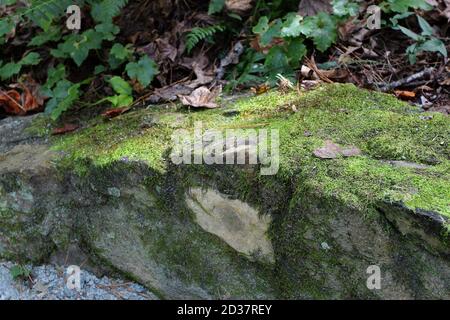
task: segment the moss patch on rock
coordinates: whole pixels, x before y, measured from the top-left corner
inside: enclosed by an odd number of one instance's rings
[[[277,177],[281,179],[296,180],[326,195],[332,195],[360,209],[380,200],[402,202],[410,208],[434,211],[449,217],[450,180],[448,138],[450,134],[450,122],[447,116],[437,113],[423,113],[390,95],[361,90],[351,85],[326,85],[309,92],[282,94],[271,92],[257,97],[241,99],[232,105],[235,116],[228,116],[227,109],[205,110],[188,110],[184,107],[178,106],[168,108],[158,107],[135,111],[109,121],[96,119],[80,132],[54,139],[54,149],[63,151],[69,156],[65,159],[72,165],[79,166],[83,159],[89,159],[98,165],[106,165],[115,161],[126,160],[145,161],[154,170],[164,172],[168,166],[168,151],[171,147],[171,134],[179,127],[193,132],[196,121],[202,121],[203,129],[242,129],[259,128],[278,129],[280,133],[280,170]],[[340,145],[358,147],[362,152],[361,156],[328,160],[313,157],[313,151],[322,146],[325,140],[331,140]],[[426,165],[421,170],[413,166],[398,167],[392,161]],[[298,111],[293,112],[292,105]]]

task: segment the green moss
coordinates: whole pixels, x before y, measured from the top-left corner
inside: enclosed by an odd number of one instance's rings
[[[107,166],[115,161],[124,160],[131,161],[138,160],[147,162],[151,168],[159,171],[163,170],[165,165],[162,156],[170,140],[169,131],[162,126],[156,126],[148,128],[141,127],[144,123],[145,117],[152,114],[147,112],[140,113],[135,112],[107,121],[100,119],[96,119],[80,132],[78,133],[67,134],[63,137],[58,137],[54,138],[55,144],[53,149],[67,152],[67,156],[64,161],[64,165],[75,166],[76,171],[81,172],[86,172],[86,164],[83,160],[89,159],[94,165],[103,166]]]
[[[49,135],[51,131],[51,127],[55,124],[50,118],[42,114],[43,115],[39,114],[32,122],[31,125],[30,125],[25,129],[25,133],[29,134],[30,136],[37,137],[44,137]]]
[[[282,181],[294,181],[324,195],[338,198],[357,208],[363,209],[380,200],[400,201],[413,209],[417,208],[436,211],[450,217],[448,199],[450,195],[450,183],[448,138],[450,134],[449,117],[434,113],[423,113],[389,95],[361,90],[351,85],[328,85],[309,92],[282,94],[274,92],[248,99],[239,100],[232,107],[239,112],[235,117],[226,116],[223,109],[190,111],[183,107],[172,109],[158,108],[133,112],[106,122],[96,120],[79,133],[69,134],[54,140],[54,149],[67,152],[66,162],[74,168],[83,164],[83,159],[89,159],[96,165],[103,166],[122,159],[146,161],[153,170],[163,173],[167,170],[171,136],[176,128],[183,128],[193,133],[195,122],[202,121],[203,129],[252,128],[265,128],[278,129],[280,133],[280,170],[276,178]],[[362,156],[329,160],[319,159],[313,156],[313,151],[328,139],[343,146],[355,146],[362,150]],[[389,164],[384,160],[399,160],[430,165],[426,169],[400,168]],[[293,104],[298,111],[293,113]]]
[[[54,245],[51,241],[41,234],[39,228],[34,226],[33,223],[42,219],[42,215],[37,212],[33,212],[26,215],[22,212],[11,209],[6,207],[0,206],[0,246],[2,247],[0,253],[0,258],[24,262],[31,262],[40,263],[46,259],[55,249]],[[33,215],[33,221],[26,221],[28,215]]]

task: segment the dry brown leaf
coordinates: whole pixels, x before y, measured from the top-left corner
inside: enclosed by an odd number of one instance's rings
[[[21,96],[19,92],[15,90],[10,90],[6,92],[1,90],[0,91],[0,107],[2,107],[6,113],[11,114],[18,115],[22,115],[26,113],[26,111],[22,105],[21,104]]]
[[[315,70],[305,65],[304,64],[301,68],[300,72],[303,78],[305,79],[309,79],[316,80],[321,79],[322,76],[324,80],[325,79],[329,79],[335,81],[339,81],[343,82],[347,80],[348,79],[350,75],[347,69],[339,68],[331,69],[327,70],[317,69],[316,68],[317,72]],[[320,73],[320,77],[317,73],[318,72]]]
[[[61,135],[67,133],[72,132],[78,129],[79,127],[78,125],[74,124],[65,124],[64,126],[59,128],[55,128],[52,132],[52,135]]]
[[[226,9],[232,12],[239,14],[243,14],[252,9],[253,5],[253,3],[252,5],[253,0],[225,0],[225,5]]]
[[[312,57],[310,59],[306,57],[305,58],[305,63],[307,67],[314,71],[318,78],[324,82],[329,83],[333,83],[333,81],[328,78],[316,65],[314,56],[310,56]]]
[[[353,33],[354,33],[362,27],[357,23],[356,18],[347,21],[341,24],[338,28],[338,32],[340,39],[344,41],[348,41]]]
[[[10,88],[15,89],[7,92],[0,90],[0,107],[3,107],[6,113],[17,115],[24,115],[30,112],[36,111],[40,111],[42,109],[44,102],[44,97],[41,96],[39,92],[39,86],[32,78],[28,76],[23,82],[10,85]]]
[[[207,87],[203,86],[196,89],[189,95],[180,95],[179,98],[183,105],[195,107],[215,108],[219,107],[215,101],[221,92],[221,86],[216,86],[211,92]]]
[[[190,88],[185,84],[181,83],[177,83],[172,85],[166,86],[162,88],[157,88],[154,90],[154,94],[150,96],[147,100],[149,102],[155,104],[153,103],[158,103],[162,101],[173,101],[177,100],[179,96],[184,95],[188,95],[192,92],[192,88]]]
[[[251,92],[255,94],[256,95],[262,94],[270,90],[270,86],[266,84],[262,84],[255,87],[252,87],[250,88]]]
[[[331,13],[332,11],[331,1],[329,0],[301,0],[300,4],[299,5],[298,13],[303,16],[313,16],[320,12],[324,12]]]
[[[401,90],[397,90],[393,92],[395,93],[395,95],[400,99],[407,100],[411,100],[415,98],[416,97],[416,93],[412,91]]]
[[[450,86],[450,77],[448,78],[447,78],[441,81],[439,84],[443,86]]]
[[[116,117],[130,110],[132,108],[128,107],[121,107],[123,108],[118,108],[110,109],[101,114],[103,115],[102,116],[109,119],[112,118]]]

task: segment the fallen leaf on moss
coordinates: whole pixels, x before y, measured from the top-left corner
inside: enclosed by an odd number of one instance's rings
[[[180,95],[179,98],[183,105],[195,107],[215,108],[219,107],[215,101],[221,92],[222,89],[221,86],[215,87],[211,92],[207,87],[203,86],[196,89],[188,96],[184,95]]]
[[[78,129],[79,127],[78,125],[74,124],[65,124],[64,126],[59,128],[55,128],[52,132],[52,135],[61,135],[67,133],[72,132]]]
[[[266,84],[262,84],[255,87],[251,87],[250,89],[253,94],[258,95],[265,93],[270,90],[270,86]]]
[[[121,107],[123,108],[118,108],[110,109],[101,114],[103,115],[102,116],[109,119],[116,117],[130,110],[130,107]]]

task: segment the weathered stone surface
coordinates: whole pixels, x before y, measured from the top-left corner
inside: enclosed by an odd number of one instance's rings
[[[41,116],[39,115],[17,118],[12,117],[1,120],[0,133],[0,154],[5,153],[13,148],[17,145],[23,143],[31,142],[31,141],[35,143],[38,139],[34,133],[24,130],[35,120]]]
[[[15,118],[0,121],[0,132],[10,136],[0,136],[0,257],[22,261],[58,261],[67,256],[75,265],[85,259],[99,272],[120,272],[145,285],[162,298],[241,298],[252,299],[275,298],[300,299],[323,298],[450,299],[450,259],[448,231],[450,190],[448,152],[448,118],[440,114],[425,122],[415,110],[389,96],[370,93],[347,86],[331,86],[297,97],[295,93],[281,96],[274,94],[234,103],[235,117],[225,116],[223,109],[193,113],[156,108],[132,112],[107,122],[95,121],[79,132],[59,137],[35,136],[31,133],[44,125],[33,118]],[[170,163],[171,135],[177,127],[192,131],[193,123],[202,120],[207,128],[265,127],[280,130],[280,171],[272,176],[260,176],[260,165],[175,165]],[[329,139],[343,145],[354,145],[363,152],[359,156],[327,160],[315,158],[312,152]],[[381,290],[369,290],[367,286],[367,268],[373,264],[381,268]],[[299,106],[296,114],[283,107],[292,104]]]
[[[272,263],[274,262],[274,255],[272,245],[268,236],[268,232],[271,221],[271,217],[266,215],[260,215],[256,210],[245,203],[239,200],[228,199],[226,195],[221,194],[213,189],[203,190],[200,188],[191,188],[186,195],[186,201],[188,206],[195,214],[195,221],[207,232],[217,235],[237,251],[251,257]]]

